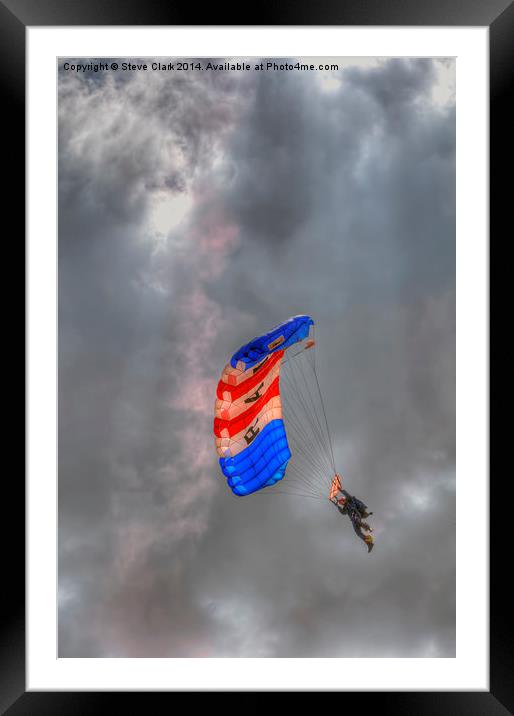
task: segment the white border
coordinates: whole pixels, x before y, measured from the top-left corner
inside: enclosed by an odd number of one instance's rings
[[[487,335],[488,201],[488,28],[484,28],[268,27],[48,28],[27,28],[28,114],[28,348],[27,607],[27,690],[132,690],[345,689],[362,690],[488,690],[488,442]],[[180,659],[58,659],[56,647],[56,516],[56,211],[56,57],[209,56],[431,56],[457,56],[457,572],[457,655],[455,659],[345,659],[339,664],[333,659]]]

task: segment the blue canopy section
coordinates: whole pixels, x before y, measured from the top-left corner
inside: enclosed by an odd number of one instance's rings
[[[273,485],[284,477],[288,461],[291,456],[282,419],[278,419],[270,421],[248,447],[234,457],[219,459],[223,474],[227,477],[227,481],[234,494],[241,496],[247,495],[264,487]]]
[[[314,325],[314,321],[308,315],[300,315],[291,318],[287,321],[277,326],[267,333],[254,339],[240,348],[231,358],[231,364],[233,368],[237,367],[238,360],[246,364],[246,369],[250,368],[260,362],[268,355],[273,352],[287,348],[297,342],[303,340],[308,337],[310,325]]]

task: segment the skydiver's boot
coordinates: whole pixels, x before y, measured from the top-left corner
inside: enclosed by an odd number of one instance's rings
[[[368,553],[370,553],[373,548],[374,544],[374,540],[372,536],[373,535],[368,534],[364,539],[365,543],[366,542],[368,549]]]

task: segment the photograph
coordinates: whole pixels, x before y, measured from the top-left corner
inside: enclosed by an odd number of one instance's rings
[[[58,570],[58,658],[318,658],[456,658],[456,109],[459,95],[455,57],[331,56],[57,57],[57,150]]]
[[[0,714],[97,714],[125,707],[146,713],[175,707],[179,695],[235,693],[243,705],[250,694],[333,693],[350,708],[379,707],[382,714],[492,716],[514,713],[512,682],[512,611],[504,587],[509,532],[496,506],[505,506],[505,471],[497,471],[500,422],[493,417],[500,390],[494,362],[509,352],[495,349],[493,310],[510,284],[497,278],[510,220],[510,153],[514,4],[513,0],[283,3],[194,7],[180,2],[0,0],[0,78],[6,127],[4,203],[17,226],[8,245],[21,253],[25,279],[24,314],[25,476],[4,479],[9,520],[4,617],[0,631]]]

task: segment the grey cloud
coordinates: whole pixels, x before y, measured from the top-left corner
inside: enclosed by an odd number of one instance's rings
[[[431,60],[387,61],[376,68],[343,69],[339,90],[323,92],[313,75],[224,73],[95,82],[79,77],[60,77],[59,402],[59,562],[61,595],[59,651],[61,656],[453,656],[455,648],[454,599],[455,342],[454,109],[432,106],[430,92],[437,75]],[[378,545],[370,557],[338,514],[313,501],[268,494],[237,500],[223,484],[212,445],[212,402],[217,379],[229,355],[242,343],[291,315],[306,312],[317,321],[318,369],[339,467],[348,483],[374,510]],[[160,243],[148,231],[148,217],[154,192],[191,193],[195,199],[189,215]]]

